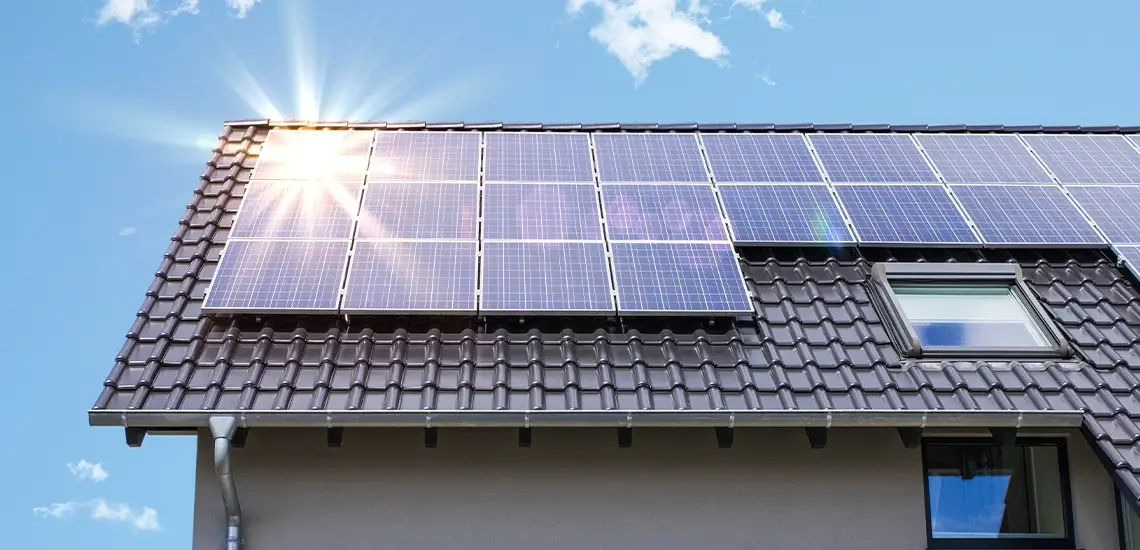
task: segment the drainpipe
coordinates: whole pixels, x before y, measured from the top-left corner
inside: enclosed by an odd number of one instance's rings
[[[237,494],[237,490],[231,470],[231,441],[237,429],[236,419],[232,417],[210,417],[209,426],[214,439],[214,468],[220,482],[223,503],[226,514],[226,529],[225,550],[239,550],[241,542],[240,534],[241,520],[241,512]]]

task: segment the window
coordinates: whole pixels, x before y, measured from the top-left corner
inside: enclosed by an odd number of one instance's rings
[[[929,546],[933,549],[992,549],[1015,548],[1058,549],[1074,547],[1072,530],[1066,455],[1062,440],[1020,440],[1005,448],[993,440],[924,440],[923,455],[926,484]]]
[[[1063,337],[1023,282],[1019,266],[1012,264],[985,264],[879,263],[874,268],[873,296],[886,313],[882,318],[907,357],[977,357],[990,359],[1009,357],[1058,357],[1069,354]]]

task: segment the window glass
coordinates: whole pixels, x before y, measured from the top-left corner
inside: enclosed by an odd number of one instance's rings
[[[928,505],[933,539],[1024,538],[1065,538],[1066,528],[1058,448],[1052,445],[1018,446],[1004,450],[995,445],[973,444],[929,444],[926,453],[926,472],[928,483]]]
[[[892,288],[901,307],[909,319],[922,346],[981,347],[1047,347],[1050,343],[1038,325],[1032,321],[1031,313],[1007,285],[921,285],[893,284]]]

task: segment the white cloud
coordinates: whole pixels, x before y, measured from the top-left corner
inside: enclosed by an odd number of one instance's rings
[[[183,14],[198,15],[200,0],[103,0],[104,4],[98,13],[95,21],[96,25],[101,26],[111,23],[123,24],[133,29],[136,41],[139,39],[142,31],[150,29],[176,16]],[[252,7],[261,0],[225,0],[225,4],[231,9],[238,18],[244,18]]]
[[[685,9],[679,9],[677,0],[570,0],[568,10],[572,13],[579,13],[587,3],[595,5],[602,10],[602,20],[590,30],[590,36],[605,46],[610,53],[615,56],[633,76],[637,85],[645,81],[651,64],[666,59],[678,51],[687,50],[702,58],[723,64],[728,50],[718,36],[704,27],[708,24],[707,9],[699,0],[689,0]]]
[[[236,17],[241,18],[245,17],[250,9],[261,0],[225,0],[228,6],[234,10]]]
[[[123,503],[114,503],[101,498],[96,498],[89,500],[74,500],[62,503],[54,503],[47,506],[33,508],[33,514],[44,518],[67,519],[80,509],[90,510],[90,518],[97,520],[129,525],[135,531],[161,531],[162,527],[158,519],[158,515],[155,509],[144,506],[137,509]]]
[[[99,482],[106,480],[109,476],[107,470],[102,467],[101,463],[92,463],[82,459],[77,463],[68,463],[66,466],[77,479],[81,481],[88,480]],[[120,231],[120,236],[127,229],[132,229],[129,234],[134,232],[134,228],[130,227]]]
[[[774,8],[764,9],[764,5],[771,0],[733,0],[733,7],[740,6],[764,15],[770,27],[780,30],[790,30],[792,27],[784,18],[782,13]]]
[[[132,235],[137,231],[137,228],[133,226],[122,227],[118,233],[119,237],[124,237]]]

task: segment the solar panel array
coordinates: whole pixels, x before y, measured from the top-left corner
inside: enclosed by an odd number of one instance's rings
[[[280,311],[365,313],[674,314],[739,314],[753,311],[733,245],[790,245],[1089,246],[1140,247],[1140,139],[1117,135],[832,133],[699,133],[293,130],[274,129],[262,147],[203,309],[222,312]]]

